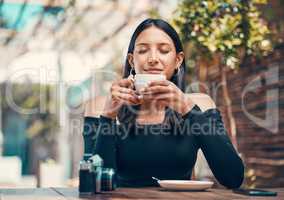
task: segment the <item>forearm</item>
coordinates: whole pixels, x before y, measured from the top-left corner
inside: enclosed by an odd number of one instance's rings
[[[212,171],[215,176],[220,183],[225,186],[229,188],[235,188],[240,186],[243,180],[244,172],[244,168],[243,163],[231,143],[226,133],[221,133],[222,135],[201,135],[197,137],[201,148]]]
[[[95,144],[97,129],[99,125],[99,118],[95,117],[85,117],[84,120],[83,132],[84,146],[84,153],[87,154],[93,153],[94,146]]]
[[[101,157],[104,161],[104,167],[111,168],[116,168],[116,144],[115,140],[116,140],[115,136],[116,128],[116,123],[113,119],[103,116],[102,115],[99,119],[99,124],[96,135],[96,139],[93,151],[93,154],[97,154],[101,156]]]
[[[233,146],[228,136],[221,117],[220,113],[217,109],[213,109],[209,111],[204,113],[199,110],[194,108],[195,113],[190,116],[192,124],[192,131],[196,138],[200,146],[213,173],[219,182],[223,185],[229,188],[234,188],[240,186],[243,180],[244,172],[244,168],[243,163]]]
[[[116,124],[115,120],[102,116],[100,117],[85,117],[84,120],[83,139],[84,137],[84,153],[97,154],[101,156],[104,161],[104,166],[106,167],[115,168],[115,138]]]

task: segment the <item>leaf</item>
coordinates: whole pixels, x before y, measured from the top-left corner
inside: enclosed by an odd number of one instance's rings
[[[182,0],[176,12],[179,23],[178,24],[181,35],[185,42],[191,41],[194,45],[193,48],[197,55],[203,55],[205,54],[210,55],[213,53],[219,52],[226,57],[235,56],[238,48],[246,48],[248,52],[250,49],[253,54],[269,48],[266,42],[261,43],[268,38],[269,30],[261,17],[261,15],[257,4],[264,4],[268,2],[265,0],[252,0],[249,4],[244,4],[240,1],[232,0],[220,0],[216,1],[210,0]],[[246,19],[243,18],[242,10],[246,10]],[[243,26],[244,20],[247,20],[248,26]]]

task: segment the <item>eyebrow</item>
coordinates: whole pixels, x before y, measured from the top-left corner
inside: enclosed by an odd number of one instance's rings
[[[136,46],[149,45],[149,43],[139,43],[137,44],[136,45]],[[168,43],[156,43],[159,45],[169,45],[170,47],[170,44]]]

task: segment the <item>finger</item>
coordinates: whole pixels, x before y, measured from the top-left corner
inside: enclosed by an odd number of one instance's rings
[[[129,87],[129,88],[134,89],[134,79],[133,75],[129,75],[128,79],[132,82],[131,83]]]
[[[131,88],[118,87],[117,90],[122,93],[129,94],[136,96],[137,96],[134,90],[130,89]]]
[[[134,94],[134,90],[132,90],[128,88],[119,86],[120,85],[114,85],[111,89],[112,94],[114,92],[118,92],[130,94]]]
[[[124,94],[128,94],[132,96],[136,99],[138,99],[138,95],[136,94],[134,90],[131,89],[118,86],[113,86],[112,89],[112,94],[114,98],[121,97],[120,94],[120,93]]]
[[[129,94],[117,92],[113,92],[113,95],[120,99],[124,101],[129,102],[134,104],[139,103],[140,100],[136,96]]]
[[[140,101],[134,101],[122,98],[118,97],[119,99],[122,103],[122,104],[131,105],[136,105],[140,104]]]
[[[125,78],[127,79],[123,79],[118,82],[118,85],[122,87],[129,87],[133,85],[134,81],[130,78]]]
[[[134,89],[134,81],[133,84],[132,82],[128,88],[133,89]]]
[[[148,86],[150,87],[151,86],[161,85],[162,86],[169,86],[170,84],[171,83],[167,80],[159,80],[157,81],[151,81]]]
[[[160,94],[143,94],[143,99],[152,100],[172,100],[175,96],[174,94],[170,93],[164,93]]]
[[[114,92],[114,94],[115,96],[124,100],[131,101],[136,101],[136,99],[139,99],[134,96],[130,94],[122,93],[118,92]]]
[[[132,102],[132,105],[138,105],[142,103],[144,101],[142,99],[138,98],[139,99],[134,102]]]
[[[129,75],[128,78],[129,79],[133,81],[134,83],[134,76],[133,75]]]
[[[141,104],[142,101],[141,100],[137,98],[136,100],[125,100],[124,98],[124,102],[129,105],[136,105]]]

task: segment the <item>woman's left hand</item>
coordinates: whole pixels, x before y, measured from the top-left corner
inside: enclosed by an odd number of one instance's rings
[[[156,105],[166,106],[170,108],[183,115],[190,111],[193,108],[194,104],[192,100],[187,96],[173,83],[167,80],[164,80],[160,81],[153,81],[146,87],[140,91],[142,96],[142,99],[147,101],[151,100],[156,102]]]

